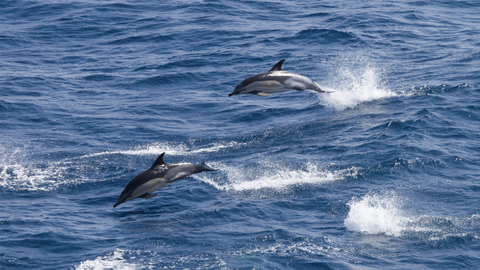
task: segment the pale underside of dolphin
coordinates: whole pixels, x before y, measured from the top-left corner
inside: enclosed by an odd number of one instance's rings
[[[301,75],[286,71],[281,69],[283,62],[284,64],[285,59],[281,59],[270,71],[254,75],[244,80],[239,84],[236,87],[233,92],[228,95],[228,96],[244,94],[252,94],[262,96],[270,96],[269,93],[275,93],[284,92],[292,90],[302,91],[305,90],[312,90],[312,91],[328,93],[327,91],[323,90],[314,82],[308,78]]]
[[[122,192],[117,202],[113,207],[115,207],[127,201],[137,198],[149,199],[158,195],[156,194],[152,194],[152,192],[163,188],[178,180],[186,178],[194,174],[206,171],[217,171],[205,164],[205,161],[200,165],[189,163],[165,163],[163,160],[164,152],[155,161],[151,168],[139,174],[130,181]]]

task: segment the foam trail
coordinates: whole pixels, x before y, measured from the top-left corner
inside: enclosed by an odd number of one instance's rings
[[[211,175],[196,175],[196,177],[220,190],[231,191],[243,191],[256,190],[268,188],[279,190],[285,189],[289,186],[299,184],[320,184],[343,179],[348,176],[355,177],[358,170],[355,168],[341,170],[331,171],[311,163],[307,164],[301,168],[294,168],[276,163],[265,162],[262,165],[251,168],[238,168],[212,163],[212,166],[219,169],[219,171],[227,173],[224,175],[217,176]]]
[[[89,154],[79,157],[82,158],[88,158],[98,156],[119,154],[124,155],[135,155],[139,156],[150,155],[157,155],[161,153],[165,152],[169,155],[184,155],[202,153],[206,153],[217,152],[223,149],[230,148],[234,148],[242,146],[247,143],[227,142],[229,143],[213,143],[210,145],[196,149],[191,147],[188,147],[184,144],[173,145],[166,143],[155,143],[147,145],[137,147],[133,149],[123,150],[119,150],[107,151],[96,153]]]
[[[228,143],[215,143],[211,146],[198,149],[190,150],[190,153],[206,153],[217,152],[220,150],[228,148],[234,148],[246,145],[246,143],[230,142]]]
[[[188,152],[188,147],[182,144],[180,144],[173,146],[169,144],[165,143],[154,143],[148,145],[140,146],[133,149],[121,150],[115,150],[89,154],[79,157],[80,158],[87,158],[99,156],[120,154],[123,155],[135,155],[139,156],[150,155],[157,155],[161,153],[165,152],[169,155],[183,155]]]
[[[322,105],[332,108],[339,111],[354,107],[360,104],[371,101],[388,97],[397,96],[397,94],[385,88],[385,82],[382,81],[381,76],[381,71],[370,64],[368,59],[360,59],[356,58],[354,62],[338,61],[343,62],[336,65],[340,67],[330,76],[329,81],[333,83],[324,89],[333,92],[329,94],[319,94],[318,96],[321,100]]]

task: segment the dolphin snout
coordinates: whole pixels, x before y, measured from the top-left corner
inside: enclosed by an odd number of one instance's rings
[[[233,92],[228,95],[229,97],[233,95],[239,95],[240,94],[242,90],[241,90],[237,87],[236,87]]]
[[[229,97],[234,95],[238,95],[242,93],[243,90],[245,90],[244,86],[241,82],[240,84],[238,84],[235,88],[233,92],[228,95]]]

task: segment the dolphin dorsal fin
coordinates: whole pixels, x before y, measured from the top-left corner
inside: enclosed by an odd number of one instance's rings
[[[286,59],[283,59],[281,60],[276,64],[274,66],[270,71],[270,72],[273,71],[280,71],[282,70],[281,67],[285,60]]]
[[[160,155],[155,161],[150,169],[150,170],[156,167],[156,166],[166,163],[163,160],[163,159],[165,152],[161,154]]]

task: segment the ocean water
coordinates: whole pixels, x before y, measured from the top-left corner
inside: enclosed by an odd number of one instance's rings
[[[475,269],[480,267],[480,6],[478,1],[272,1],[179,1],[3,0],[0,9],[0,269]],[[113,208],[123,188],[135,175],[149,168],[159,154],[165,152],[165,162],[190,162],[198,164],[205,160],[219,171],[197,174],[158,191],[158,196],[149,200],[134,200]],[[267,71],[280,59],[286,59],[282,69],[307,76],[333,94],[291,91],[266,97],[247,95],[226,97],[240,81],[254,74]]]

